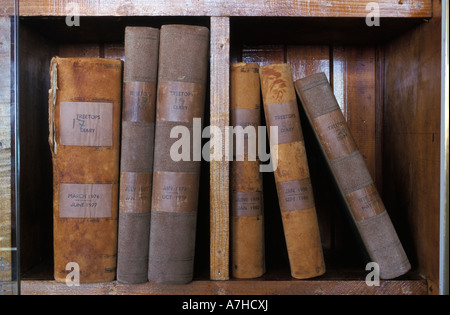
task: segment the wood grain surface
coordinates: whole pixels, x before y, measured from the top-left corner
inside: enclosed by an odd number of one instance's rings
[[[186,16],[283,16],[328,17],[365,17],[370,11],[365,8],[370,1],[366,0],[349,1],[335,0],[324,1],[296,0],[271,1],[259,0],[244,1],[236,0],[199,0],[194,2],[190,0],[153,1],[149,0],[142,1],[122,0],[95,0],[83,1],[76,7],[68,4],[74,1],[47,0],[43,1],[29,0],[20,2],[20,16],[64,16],[78,14],[82,16],[127,16],[150,15],[155,16],[160,15],[175,16],[179,15]],[[383,0],[378,2],[381,17],[430,17],[432,0],[396,1]],[[6,1],[6,11],[10,1]]]

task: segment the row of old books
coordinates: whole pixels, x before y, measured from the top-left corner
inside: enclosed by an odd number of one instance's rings
[[[51,62],[51,87],[49,91],[50,146],[52,153],[53,169],[54,223],[54,277],[59,282],[67,282],[70,273],[65,266],[78,266],[80,283],[101,282],[116,280],[126,283],[140,283],[148,280],[159,283],[186,283],[192,281],[200,169],[200,161],[175,161],[171,159],[170,149],[175,141],[171,136],[172,127],[183,127],[192,132],[194,119],[203,119],[209,50],[209,29],[203,26],[181,25],[163,25],[160,29],[148,27],[127,27],[125,31],[125,61],[101,58],[53,58]]]
[[[187,158],[175,159],[173,149],[182,131],[194,132],[194,121],[203,121],[208,65],[209,31],[206,27],[187,25],[164,25],[160,29],[148,27],[127,27],[125,31],[125,61],[95,58],[53,58],[50,65],[51,85],[49,92],[49,140],[53,164],[54,228],[54,276],[57,281],[67,283],[73,263],[79,266],[80,283],[117,281],[125,283],[140,283],[148,281],[169,284],[185,284],[193,279],[198,199],[199,195],[200,163],[198,148],[190,140]],[[306,152],[300,123],[298,95],[321,145],[329,165],[372,260],[379,263],[382,278],[394,278],[410,270],[410,265],[392,224],[348,128],[324,74],[317,74],[293,83],[288,64],[271,65],[259,68],[257,64],[235,63],[231,69],[231,121],[233,126],[261,126],[261,92],[267,126],[278,126],[277,137],[270,137],[270,150],[276,157],[275,178],[292,276],[299,279],[312,278],[326,273]],[[243,160],[231,162],[230,198],[232,222],[231,235],[233,275],[237,278],[255,278],[265,273],[263,191],[259,159],[250,159],[248,153]]]
[[[259,126],[261,122],[260,114],[261,98],[267,127],[277,127],[277,137],[270,136],[271,129],[268,130],[270,147],[276,165],[273,169],[292,278],[301,279],[313,278],[324,274],[326,269],[320,236],[314,197],[300,117],[299,104],[307,117],[347,209],[371,261],[378,264],[381,279],[397,278],[410,270],[411,266],[404,250],[363,158],[355,142],[325,74],[318,73],[293,82],[290,66],[286,64],[274,64],[261,67],[254,63],[234,63],[231,70],[231,114],[233,126]],[[259,160],[248,154],[239,161],[233,161],[231,169],[232,237],[232,269],[236,278],[254,278],[265,274],[264,239],[263,186]]]

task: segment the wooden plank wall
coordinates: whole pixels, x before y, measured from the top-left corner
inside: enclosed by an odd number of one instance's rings
[[[429,280],[430,293],[439,293],[439,245],[440,213],[440,162],[441,86],[441,2],[434,1],[434,18],[387,45],[385,57],[385,94],[383,160],[385,169],[384,186],[385,197],[388,206],[398,209],[393,223],[406,222],[405,228],[400,231],[402,237],[412,239],[412,244],[407,250],[420,273]]]
[[[20,44],[19,49],[19,84],[20,88],[19,101],[20,119],[19,117],[20,149],[21,153],[20,160],[20,226],[21,230],[20,241],[21,252],[20,267],[23,273],[40,263],[48,263],[51,256],[52,242],[52,176],[51,159],[48,141],[48,105],[49,71],[50,59],[56,51],[56,46],[47,40],[44,36],[25,26],[20,26],[19,31]]]

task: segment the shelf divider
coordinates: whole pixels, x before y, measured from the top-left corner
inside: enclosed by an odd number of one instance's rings
[[[210,276],[211,280],[229,280],[229,162],[224,159],[221,161],[210,161]],[[229,115],[230,109],[229,83],[230,79],[229,69],[230,65],[230,21],[229,17],[211,17],[211,46],[210,93],[210,122],[211,126],[218,127],[224,136],[226,127],[230,125],[230,119]],[[221,142],[222,157],[225,156],[225,141]],[[214,147],[215,150],[219,148]]]

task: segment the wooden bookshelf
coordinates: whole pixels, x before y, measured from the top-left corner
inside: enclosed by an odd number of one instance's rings
[[[380,1],[381,27],[368,27],[365,23],[367,1],[250,0],[246,1],[199,0],[137,1],[113,0],[81,1],[78,9],[81,25],[77,27],[66,27],[65,16],[74,15],[67,1],[20,1],[19,42],[21,169],[21,294],[243,294],[432,294],[438,292],[439,276],[439,260],[440,88],[441,2],[432,0]],[[309,158],[312,178],[315,189],[322,242],[329,271],[324,276],[310,280],[294,280],[289,276],[273,174],[264,175],[267,261],[268,274],[260,279],[241,281],[230,277],[229,162],[203,163],[199,215],[195,282],[185,286],[160,286],[149,284],[127,286],[116,282],[85,285],[75,289],[56,283],[51,276],[52,238],[51,163],[47,140],[47,93],[49,82],[48,66],[51,56],[123,58],[123,34],[126,25],[160,26],[171,23],[207,25],[211,31],[210,70],[206,125],[215,125],[223,128],[229,125],[229,67],[231,62],[241,61],[265,64],[285,61],[291,65],[295,79],[321,70],[327,74],[343,111],[413,265],[413,271],[400,279],[382,282],[380,287],[368,287],[365,283],[364,263],[358,245],[329,182],[329,176],[318,158]],[[0,189],[7,191],[10,172],[11,151],[0,145]],[[11,32],[9,18],[14,12],[10,1],[0,0],[3,10],[0,14],[1,38],[7,41]],[[1,212],[8,216],[11,206],[7,201],[12,195],[8,191],[0,197]],[[305,130],[307,149],[314,156],[319,152]],[[8,97],[10,92],[2,77],[0,95]],[[2,56],[8,52],[0,51],[1,67],[10,67],[9,59]],[[1,111],[1,121],[10,119],[12,113]],[[8,105],[8,99],[0,98],[2,108]]]

